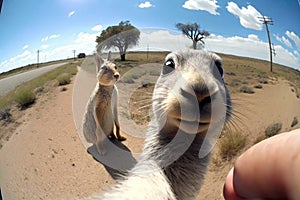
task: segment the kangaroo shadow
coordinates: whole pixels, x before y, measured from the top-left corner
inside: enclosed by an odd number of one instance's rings
[[[126,146],[121,142],[115,139],[114,140],[110,140],[106,139],[104,142],[104,146],[106,150],[107,151],[105,155],[102,155],[98,153],[97,149],[95,144],[91,146],[87,149],[87,152],[92,155],[95,160],[103,165],[112,178],[116,180],[118,179],[122,179],[127,175],[128,171],[134,167],[137,162],[136,160],[127,146]]]

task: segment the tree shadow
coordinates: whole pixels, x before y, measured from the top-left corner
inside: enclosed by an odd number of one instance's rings
[[[103,165],[112,178],[116,180],[122,179],[127,175],[128,171],[134,167],[137,162],[135,158],[133,156],[129,148],[119,141],[115,139],[111,140],[106,139],[104,142],[104,146],[106,150],[107,151],[105,155],[100,155],[98,152],[95,144],[91,146],[87,149],[87,152],[92,155],[95,160]]]

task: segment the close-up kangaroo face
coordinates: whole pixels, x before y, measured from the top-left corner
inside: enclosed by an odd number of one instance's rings
[[[99,84],[107,86],[114,85],[118,80],[120,77],[120,75],[115,64],[111,62],[107,61],[108,62],[105,62],[101,65],[97,75],[98,80]]]
[[[119,80],[120,76],[119,72],[117,71],[117,67],[114,63],[110,61],[110,57],[108,60],[103,60],[98,54],[94,54],[97,67],[97,79],[99,84],[102,85],[107,86],[111,86],[113,85]]]
[[[163,67],[161,76],[157,83],[154,95],[154,109],[158,111],[158,117],[165,117],[165,124],[163,129],[179,129],[187,133],[201,133],[208,130],[209,126],[212,124],[217,123],[229,116],[231,105],[231,100],[223,79],[224,75],[221,58],[215,54],[202,51],[190,51],[188,52],[172,53],[166,56],[165,62]]]

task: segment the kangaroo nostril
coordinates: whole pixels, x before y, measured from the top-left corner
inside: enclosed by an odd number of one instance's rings
[[[121,76],[117,73],[113,75],[115,76],[114,77],[117,79]]]

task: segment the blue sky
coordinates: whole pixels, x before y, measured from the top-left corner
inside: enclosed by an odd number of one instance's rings
[[[174,25],[179,22],[185,23],[190,22],[198,22],[202,28],[210,32],[211,36],[205,40],[207,50],[268,60],[269,58],[267,34],[265,28],[258,20],[257,16],[265,16],[272,17],[274,24],[269,26],[271,37],[276,53],[275,62],[295,68],[300,69],[300,8],[298,0],[251,0],[247,1],[237,0],[228,1],[222,0],[152,0],[146,1],[130,0],[23,0],[4,0],[0,20],[1,33],[0,42],[0,73],[18,67],[37,62],[37,49],[41,50],[40,57],[40,62],[72,57],[74,49],[78,52],[92,53],[95,48],[95,39],[107,26],[117,24],[123,20],[128,20],[135,26],[141,30],[140,46],[135,49],[142,49],[148,45],[154,49],[176,50],[180,48],[187,48],[192,44],[177,31]]]

